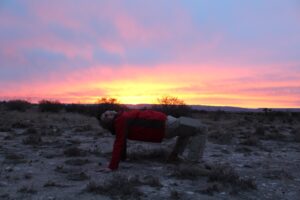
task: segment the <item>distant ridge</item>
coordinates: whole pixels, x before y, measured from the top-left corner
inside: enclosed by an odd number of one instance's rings
[[[212,111],[217,111],[236,112],[264,112],[264,108],[244,108],[240,107],[224,106],[215,106],[197,105],[187,105],[189,106],[193,109],[195,110]],[[132,109],[139,109],[146,108],[150,108],[154,105],[152,104],[130,104],[126,104],[126,106]],[[267,108],[270,109],[272,111],[291,112],[300,112],[300,108]]]

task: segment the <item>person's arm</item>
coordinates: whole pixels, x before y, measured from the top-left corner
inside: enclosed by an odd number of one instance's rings
[[[116,136],[113,147],[112,156],[110,163],[108,167],[109,168],[112,170],[114,170],[118,169],[119,163],[122,157],[123,152],[126,144],[126,137],[128,129],[126,122],[127,121],[125,118],[121,117],[120,119],[116,119],[118,120],[114,123],[117,123],[115,127],[116,135]]]

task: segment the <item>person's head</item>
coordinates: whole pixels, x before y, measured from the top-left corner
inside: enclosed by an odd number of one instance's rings
[[[110,110],[106,111],[101,115],[100,120],[105,123],[109,123],[112,122],[117,114],[117,112],[115,111]]]
[[[113,124],[115,117],[116,119],[117,113],[116,111],[108,110],[101,114],[100,119],[99,117],[99,122],[102,127],[108,130],[113,134],[114,134],[114,126]]]

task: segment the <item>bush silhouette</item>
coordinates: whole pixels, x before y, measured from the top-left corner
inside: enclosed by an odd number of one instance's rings
[[[13,110],[23,112],[27,110],[27,109],[31,107],[31,103],[27,102],[29,101],[21,100],[11,100],[9,101],[5,103],[4,103],[7,109],[12,111]]]
[[[168,96],[163,97],[158,99],[158,104],[153,106],[152,105],[152,109],[163,112],[168,115],[171,115],[176,117],[189,115],[190,111],[191,113],[191,108],[185,104],[183,100],[181,100],[176,97]]]
[[[63,105],[58,101],[42,100],[39,103],[39,110],[42,112],[58,112],[62,110],[63,109]]]

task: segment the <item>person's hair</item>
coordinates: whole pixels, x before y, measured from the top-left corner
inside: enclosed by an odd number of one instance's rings
[[[107,130],[112,134],[115,135],[115,131],[114,124],[115,118],[109,122],[104,122],[106,121],[101,120],[101,117],[98,117],[99,125],[103,128]]]

